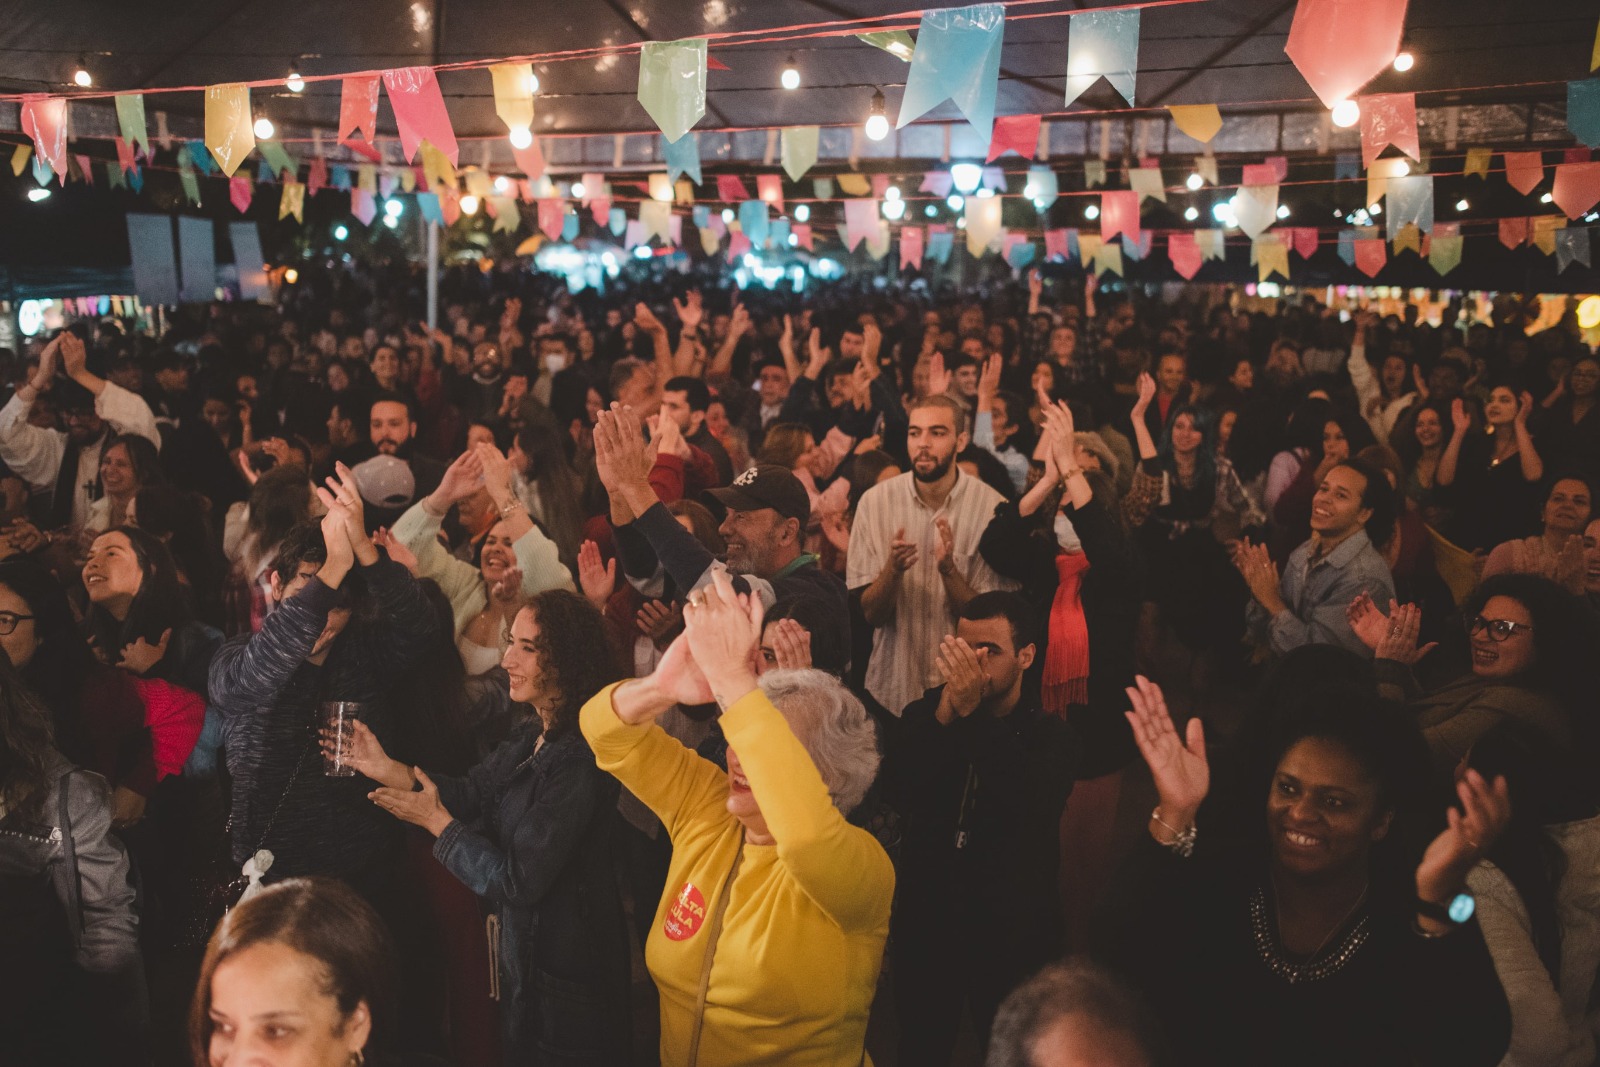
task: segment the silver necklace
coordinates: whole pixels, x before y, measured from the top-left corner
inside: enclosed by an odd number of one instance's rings
[[[1329,932],[1317,949],[1302,963],[1291,962],[1284,955],[1268,909],[1264,888],[1258,886],[1250,898],[1250,912],[1253,937],[1258,955],[1267,968],[1277,977],[1292,985],[1320,980],[1341,970],[1365,943],[1370,933],[1367,915],[1363,915],[1331,952],[1323,955],[1333,937],[1366,902],[1366,889],[1345,915]]]

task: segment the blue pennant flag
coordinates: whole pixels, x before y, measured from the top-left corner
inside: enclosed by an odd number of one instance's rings
[[[761,200],[747,200],[740,204],[738,215],[740,227],[754,249],[760,249],[765,246],[769,233],[768,203]]]
[[[628,218],[625,210],[621,208],[612,208],[609,216],[608,229],[614,237],[622,237],[627,228]]]
[[[1354,244],[1356,237],[1355,230],[1341,230],[1338,236],[1338,255],[1348,266],[1355,266],[1355,249]]]
[[[948,231],[930,233],[925,252],[925,259],[943,264],[948,262],[953,249],[954,241],[954,234]]]
[[[1590,244],[1590,230],[1587,226],[1557,230],[1555,236],[1556,240],[1555,247],[1559,271],[1563,271],[1575,261],[1586,267],[1591,267]]]
[[[1387,184],[1386,239],[1393,242],[1406,224],[1414,224],[1421,233],[1430,233],[1434,225],[1434,191],[1432,175],[1423,174],[1390,178]]]
[[[679,175],[687,175],[696,186],[702,183],[701,163],[696,134],[692,132],[686,134],[675,142],[669,141],[663,136],[664,156],[668,169],[669,181],[675,181]]]
[[[437,194],[419,192],[414,196],[420,213],[425,221],[443,226],[445,223],[439,198]]]
[[[209,176],[218,170],[212,155],[202,139],[189,141],[189,153],[192,163],[204,174]]]
[[[1587,79],[1568,82],[1567,103],[1567,124],[1569,129],[1581,143],[1590,147],[1600,146],[1600,79]]]
[[[967,7],[924,11],[896,125],[900,129],[949,98],[977,132],[982,145],[991,140],[1004,22],[1004,7],[1000,4],[989,4]]]
[[[1346,152],[1337,154],[1335,161],[1335,170],[1334,175],[1336,180],[1349,179],[1356,179],[1360,177],[1361,169],[1359,153]]]
[[[703,228],[709,225],[710,213],[709,205],[698,204],[693,206],[691,212],[693,224],[696,228]]]
[[[564,217],[562,233],[562,239],[569,242],[574,240],[578,237],[580,230],[580,222],[576,212],[568,211]]]
[[[1134,10],[1076,12],[1069,21],[1068,53],[1064,103],[1069,106],[1102,76],[1130,105],[1134,105],[1141,12]]]
[[[347,167],[335,165],[330,167],[329,174],[329,186],[334,189],[349,191],[352,187],[352,179],[350,171]]]

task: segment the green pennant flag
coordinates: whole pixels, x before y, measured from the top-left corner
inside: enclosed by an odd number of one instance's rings
[[[149,144],[143,94],[122,94],[115,97],[116,109],[121,137],[128,144],[137,146],[149,155]]]

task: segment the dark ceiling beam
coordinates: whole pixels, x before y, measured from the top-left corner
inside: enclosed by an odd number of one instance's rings
[[[606,6],[610,8],[617,18],[631,28],[640,41],[651,41],[656,39],[626,11],[618,0],[604,0]],[[727,127],[735,125],[728,117],[712,100],[708,92],[706,104],[707,109],[716,120]]]
[[[1226,42],[1192,69],[1178,78],[1152,99],[1141,100],[1141,106],[1158,106],[1170,99],[1172,95],[1207,71],[1214,65],[1294,8],[1297,0],[1285,0],[1281,4],[1267,14],[1249,24],[1235,36]]]

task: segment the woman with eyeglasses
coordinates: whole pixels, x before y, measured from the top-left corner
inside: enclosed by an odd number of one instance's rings
[[[1423,692],[1410,669],[1435,646],[1416,642],[1422,614],[1418,606],[1391,604],[1387,616],[1368,598],[1357,598],[1348,614],[1355,633],[1373,650],[1380,686],[1386,697],[1405,702],[1414,713],[1431,750],[1435,772],[1444,781],[1481,736],[1507,719],[1522,722],[1564,748],[1592,745],[1591,732],[1583,727],[1594,691],[1584,678],[1597,645],[1592,617],[1575,597],[1550,580],[1532,575],[1502,574],[1483,581],[1463,606],[1470,657],[1470,672],[1429,692]]]

